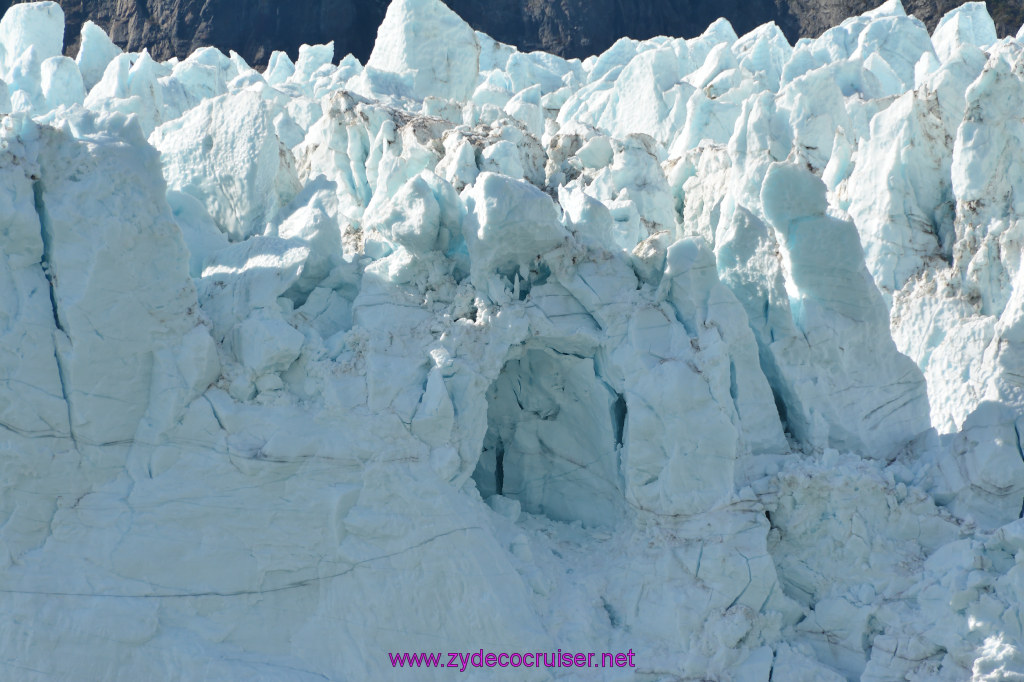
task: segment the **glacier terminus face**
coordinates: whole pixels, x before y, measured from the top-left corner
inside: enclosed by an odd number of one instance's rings
[[[212,47],[166,63],[118,48],[98,26],[86,22],[77,58],[62,56],[63,12],[55,2],[14,4],[0,21],[0,680],[714,680],[742,682],[849,680],[1024,680],[1024,34],[1000,40],[982,2],[951,10],[932,35],[895,0],[794,46],[771,24],[739,37],[723,19],[694,39],[623,40],[584,61],[516,50],[472,29],[438,0],[393,0],[366,65],[328,45],[303,46],[295,63],[278,51],[262,73]],[[622,667],[523,665],[557,652],[622,652]],[[502,651],[531,655],[456,669],[397,663],[396,655],[441,652],[441,664]]]

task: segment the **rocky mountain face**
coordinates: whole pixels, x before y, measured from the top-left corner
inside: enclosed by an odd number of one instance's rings
[[[372,48],[376,32],[388,4],[387,0],[253,0],[238,4],[232,0],[57,0],[64,10],[66,20],[65,45],[68,52],[76,54],[82,24],[89,19],[103,27],[115,42],[124,49],[135,51],[147,48],[155,59],[163,60],[176,56],[182,59],[197,48],[212,45],[225,51],[234,50],[252,64],[265,65],[273,49],[285,49],[294,57],[300,44],[319,44],[334,40],[340,57],[350,51],[364,61]],[[0,0],[0,13],[13,3],[8,0]]]
[[[658,35],[697,36],[718,17],[727,17],[740,35],[768,21],[776,22],[792,41],[801,36],[800,24],[787,5],[787,0],[690,0],[681,3],[670,0],[659,0],[636,3],[617,0],[501,0],[496,3],[479,4],[470,0],[446,0],[448,5],[479,30],[526,50],[540,49],[568,57],[584,57],[601,52],[622,36],[644,39]]]
[[[799,37],[815,37],[849,17],[858,15],[881,4],[880,0],[779,0],[797,22]],[[989,14],[993,16],[1000,36],[1016,34],[1024,19],[1024,5],[1018,0],[987,0],[986,4]],[[931,32],[947,11],[964,4],[964,0],[903,0],[906,12],[922,20]],[[791,39],[792,35],[786,26],[776,20]]]
[[[75,54],[81,26],[88,18],[102,26],[120,46],[133,51],[147,48],[156,59],[182,58],[199,47],[210,45],[240,53],[250,64],[265,65],[272,49],[286,49],[294,59],[299,45],[335,41],[337,56],[350,52],[363,61],[368,57],[387,6],[387,0],[253,0],[240,5],[232,0],[58,0],[66,15],[66,48]],[[619,0],[494,0],[485,4],[470,0],[445,0],[447,4],[477,29],[524,50],[544,50],[569,58],[600,53],[621,36],[643,39],[662,34],[689,37],[699,34],[715,19],[724,15],[740,35],[759,25],[773,20],[792,42],[801,37],[815,37],[845,19],[880,5],[882,0],[686,0],[647,0],[638,4]],[[1024,6],[1017,0],[986,0],[1001,36],[1015,33],[1024,21]],[[932,29],[946,11],[963,4],[965,0],[905,0],[905,8]],[[0,0],[0,13],[15,3]]]

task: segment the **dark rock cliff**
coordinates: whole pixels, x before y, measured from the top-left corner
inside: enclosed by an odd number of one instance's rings
[[[658,35],[693,37],[700,34],[719,16],[727,17],[740,35],[766,22],[775,21],[792,41],[800,36],[799,21],[789,12],[786,0],[651,0],[636,2],[621,0],[498,0],[486,4],[468,0],[445,0],[447,4],[475,27],[502,41],[516,45],[524,50],[544,49],[567,57],[584,57],[601,52],[622,36],[644,39]]]
[[[234,50],[255,66],[265,64],[272,49],[285,49],[294,59],[299,45],[335,41],[337,57],[351,52],[363,62],[368,56],[389,0],[110,0],[59,0],[67,17],[66,45],[69,53],[76,53],[80,26],[89,18],[105,28],[117,44],[129,50],[148,48],[155,58],[184,57],[198,47],[213,45],[225,51]],[[542,49],[568,57],[583,57],[603,51],[622,35],[642,39],[656,35],[697,36],[719,15],[728,18],[739,35],[765,22],[774,21],[792,41],[805,36],[816,36],[845,18],[878,6],[883,0],[642,0],[638,2],[616,0],[444,0],[476,28],[524,50]],[[986,0],[1001,35],[1014,34],[1024,21],[1024,4],[1019,0]],[[944,13],[966,0],[904,0],[905,7],[932,29]],[[0,13],[13,3],[9,0],[0,0]]]

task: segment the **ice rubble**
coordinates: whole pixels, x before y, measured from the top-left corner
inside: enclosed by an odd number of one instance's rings
[[[605,679],[829,680],[1005,680],[1024,676],[1023,426],[1024,42],[998,38],[981,2],[951,11],[931,36],[896,0],[792,47],[772,24],[740,37],[722,20],[695,39],[624,40],[584,62],[518,51],[473,31],[437,0],[394,0],[368,64],[334,59],[334,45],[303,47],[297,63],[276,52],[263,75],[212,48],[171,63],[120,51],[96,25],[86,23],[77,59],[61,57],[62,12],[54,2],[15,4],[0,22],[0,466],[0,666],[17,679],[391,679],[387,651],[635,650],[637,670],[601,671]],[[472,669],[466,679],[593,679],[593,671]]]

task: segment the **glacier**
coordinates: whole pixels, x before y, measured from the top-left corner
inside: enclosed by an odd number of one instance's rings
[[[13,5],[0,25],[0,680],[133,680],[604,679],[611,680],[1024,680],[1024,33],[1000,40],[982,2],[951,10],[932,35],[895,0],[793,46],[773,24],[740,36],[722,19],[694,39],[623,40],[585,61],[521,52],[475,31],[437,0],[393,0],[366,65],[328,45],[303,46],[295,63],[278,51],[263,73],[211,47],[167,63],[120,50],[97,25],[86,22],[77,58],[62,56],[63,12],[54,1]],[[635,651],[635,668],[394,668],[392,652]]]

